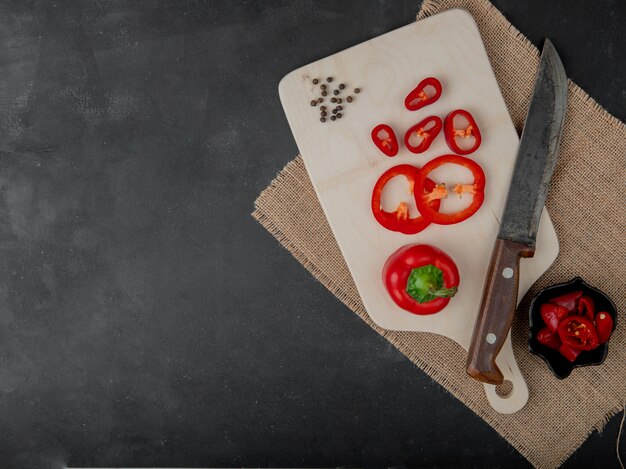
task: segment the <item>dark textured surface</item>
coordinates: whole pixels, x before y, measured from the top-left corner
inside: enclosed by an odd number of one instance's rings
[[[139,2],[116,0],[38,2],[0,1],[0,467],[127,466],[265,466],[410,465],[458,467],[527,467],[527,462],[494,431],[362,323],[320,285],[249,216],[255,196],[297,151],[278,102],[277,83],[284,74],[299,66],[412,21],[419,2],[248,2],[167,0]],[[513,23],[537,44],[545,34],[552,38],[571,77],[617,117],[625,119],[626,4],[623,0],[587,1],[495,1]],[[565,467],[617,466],[614,451],[618,421],[615,417],[601,434],[593,434]]]

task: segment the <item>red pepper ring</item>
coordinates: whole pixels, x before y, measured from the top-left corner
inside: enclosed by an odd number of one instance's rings
[[[599,344],[599,339],[597,331],[592,321],[583,316],[573,315],[562,319],[558,326],[558,334],[563,344],[574,349],[587,351],[595,349]]]
[[[384,187],[392,178],[399,175],[403,175],[407,180],[409,185],[409,193],[413,195],[417,203],[419,198],[415,191],[415,182],[419,172],[419,168],[405,164],[392,167],[380,176],[373,189],[371,204],[372,212],[376,220],[384,227],[391,231],[400,232],[406,234],[414,234],[419,232],[426,228],[430,223],[428,219],[422,216],[414,218],[409,218],[409,213],[408,206],[405,202],[401,202],[393,213],[382,210],[381,199]],[[435,186],[434,180],[426,179],[423,186],[428,191],[432,191]],[[440,200],[434,200],[429,206],[435,211],[439,209],[440,204]]]
[[[461,155],[467,155],[474,152],[480,145],[482,140],[479,128],[474,118],[468,111],[462,109],[458,109],[451,112],[446,116],[444,123],[444,133],[447,144],[452,151]],[[463,129],[456,129],[454,126],[454,118],[458,115],[464,117],[468,123],[467,127]],[[461,147],[458,142],[458,140],[471,138],[474,137],[474,144],[470,147]]]
[[[384,154],[390,157],[397,155],[399,148],[398,141],[395,133],[389,125],[385,124],[380,124],[372,129],[371,134],[372,141]],[[387,137],[382,137],[380,133],[386,133]]]
[[[441,130],[443,125],[441,118],[433,115],[424,119],[410,128],[405,134],[404,141],[406,148],[413,153],[423,153],[429,148]],[[414,134],[422,140],[416,145],[411,145],[411,138]]]
[[[442,93],[442,86],[439,80],[433,77],[428,77],[419,82],[419,84],[405,97],[405,107],[411,111],[415,111],[423,107],[431,104],[437,101],[440,97]],[[432,95],[426,94],[426,88],[431,86],[435,90]]]
[[[426,163],[419,172],[415,184],[417,194],[424,194],[416,199],[416,204],[422,216],[437,224],[446,225],[458,223],[467,219],[477,212],[484,200],[484,190],[486,182],[485,174],[480,166],[472,160],[456,155],[442,155]],[[427,175],[440,166],[451,163],[460,165],[470,170],[475,178],[472,184],[456,184],[452,191],[461,196],[466,192],[473,196],[471,204],[463,210],[451,214],[438,212],[439,208],[433,209],[432,202],[447,197],[448,191],[444,184],[438,184],[430,191],[426,185]]]

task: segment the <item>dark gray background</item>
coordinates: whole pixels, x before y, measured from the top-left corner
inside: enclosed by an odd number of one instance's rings
[[[358,1],[324,2],[137,1],[111,0],[52,2],[14,0],[0,2],[0,467],[60,467],[67,465],[167,466],[258,466],[421,465],[427,467],[528,467],[528,463],[486,424],[379,337],[312,278],[250,215],[255,197],[297,152],[277,97],[279,79],[293,69],[412,21],[420,5],[418,1],[373,2]],[[618,118],[625,119],[626,1],[497,0],[496,4],[536,45],[548,34],[561,54],[569,75]],[[613,418],[602,434],[593,434],[565,467],[617,466],[614,452],[618,418]]]

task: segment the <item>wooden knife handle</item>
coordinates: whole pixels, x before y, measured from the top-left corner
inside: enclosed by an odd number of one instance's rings
[[[503,382],[503,374],[497,366],[495,361],[506,339],[512,324],[517,303],[519,276],[519,257],[533,257],[534,249],[522,244],[507,240],[497,239],[494,246],[479,312],[475,326],[468,354],[467,367],[467,374],[480,381],[491,384],[499,384]]]

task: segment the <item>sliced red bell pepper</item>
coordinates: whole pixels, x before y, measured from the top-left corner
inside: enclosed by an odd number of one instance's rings
[[[581,352],[581,350],[573,348],[565,344],[562,344],[559,349],[560,354],[564,357],[571,362],[574,362],[578,356]]]
[[[568,311],[568,313],[572,313],[576,311],[577,300],[583,295],[583,291],[574,291],[554,298],[548,301],[551,303],[565,307]]]
[[[392,231],[396,231],[406,234],[414,234],[420,232],[430,224],[429,220],[421,215],[414,218],[409,218],[409,212],[408,205],[402,201],[394,212],[388,212],[383,210],[381,204],[381,200],[384,187],[393,177],[401,175],[405,177],[408,182],[409,194],[417,201],[424,190],[428,191],[433,190],[435,183],[431,180],[425,180],[423,187],[422,192],[416,192],[416,187],[415,182],[419,172],[419,168],[409,165],[403,164],[391,168],[381,175],[374,187],[372,195],[371,206],[374,217],[382,226]],[[434,211],[438,210],[441,202],[437,200],[432,202],[429,206]]]
[[[458,109],[449,113],[446,117],[444,123],[444,133],[447,144],[452,151],[461,155],[467,155],[476,151],[481,144],[482,139],[479,128],[474,118],[468,111],[462,109]],[[455,128],[454,119],[457,116],[463,116],[467,122],[467,127],[460,129]],[[473,139],[472,143],[468,147],[464,142],[462,145],[459,143],[467,139]]]
[[[433,103],[439,99],[442,93],[442,86],[438,79],[432,77],[428,77],[419,82],[419,84],[405,97],[405,107],[411,111],[415,111]],[[431,87],[435,90],[428,94],[427,89]]]
[[[424,217],[430,219],[433,223],[445,225],[458,223],[472,216],[480,207],[484,201],[485,175],[481,167],[475,161],[456,155],[443,155],[426,163],[419,172],[416,182],[416,192],[422,195],[416,199],[418,209]],[[437,184],[434,188],[429,190],[425,184],[428,174],[443,164],[458,164],[470,170],[475,178],[472,184],[456,184],[452,190],[461,197],[465,193],[473,195],[471,204],[461,211],[454,213],[438,213],[439,207],[435,208],[431,202],[444,198],[449,194],[445,184]]]
[[[583,316],[573,315],[564,318],[558,325],[558,334],[563,344],[575,349],[588,351],[596,348],[599,344],[598,334],[592,321]]]
[[[600,312],[596,315],[595,319],[599,342],[601,344],[607,342],[611,336],[614,325],[614,321],[611,315],[605,312]]]
[[[595,317],[595,305],[591,296],[584,295],[579,298],[577,305],[577,314],[582,316],[586,316],[589,320],[593,321]]]
[[[383,269],[383,281],[390,296],[399,307],[414,314],[424,315],[436,313],[444,308],[449,302],[451,297],[456,294],[460,280],[458,269],[453,260],[444,252],[434,246],[413,244],[402,247],[390,256]]]
[[[443,124],[441,119],[437,116],[429,116],[410,128],[406,133],[404,137],[404,142],[407,149],[413,153],[421,153],[426,151],[430,146],[441,130]],[[420,140],[415,146],[411,142],[414,136]]]
[[[551,330],[547,327],[542,328],[537,334],[536,338],[538,342],[550,348],[557,350],[561,347],[561,341],[557,333]]]
[[[546,304],[541,305],[540,312],[542,318],[544,322],[550,331],[556,332],[560,321],[569,313],[565,307],[548,303],[544,303]]]
[[[373,142],[384,154],[390,157],[397,155],[399,148],[398,141],[395,133],[389,125],[385,124],[379,124],[371,130],[371,137]]]

